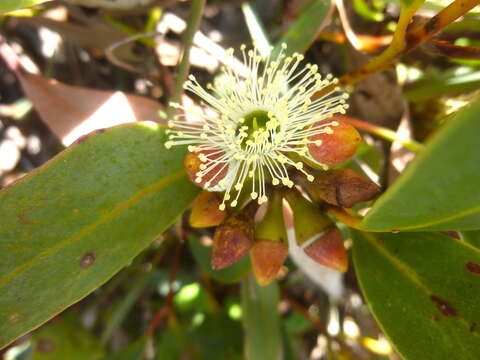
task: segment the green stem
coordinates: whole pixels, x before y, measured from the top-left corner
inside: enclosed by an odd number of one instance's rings
[[[412,151],[416,152],[420,152],[424,149],[424,145],[412,139],[409,139],[398,137],[397,133],[389,129],[375,125],[356,119],[345,116],[341,116],[341,120],[348,123],[357,128],[373,134],[392,142],[398,142],[406,148]]]
[[[178,103],[183,92],[183,86],[188,76],[190,65],[190,52],[192,45],[194,36],[199,26],[206,0],[192,0],[191,10],[187,25],[182,41],[184,49],[181,61],[178,69],[174,91],[171,96],[169,102]],[[169,105],[167,112],[167,119],[170,119],[175,113],[177,110]]]

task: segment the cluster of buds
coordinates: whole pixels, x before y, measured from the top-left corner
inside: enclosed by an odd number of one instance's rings
[[[288,254],[288,240],[286,223],[285,200],[291,208],[293,216],[293,227],[297,246],[309,257],[319,264],[340,272],[346,272],[348,268],[348,258],[341,232],[325,211],[327,205],[351,207],[361,202],[370,200],[380,194],[380,188],[374,182],[357,174],[349,169],[336,169],[321,172],[312,183],[306,182],[306,186],[283,190],[274,190],[269,198],[266,210],[261,211],[256,203],[251,201],[242,209],[223,211],[219,210],[217,205],[221,203],[221,196],[216,193],[204,191],[194,201],[190,215],[190,226],[195,227],[216,227],[213,242],[211,267],[215,269],[224,269],[249,254],[254,274],[259,285],[267,285],[276,278],[283,265]],[[255,222],[259,214],[265,212],[261,219]]]
[[[170,105],[184,111],[169,121],[167,148],[187,145],[189,151],[185,159],[185,169],[192,182],[204,189],[193,205],[190,221],[193,227],[217,226],[213,243],[212,266],[216,269],[226,268],[250,252],[254,272],[260,284],[267,284],[275,278],[288,253],[288,245],[282,210],[283,199],[288,202],[293,211],[296,240],[306,254],[319,263],[340,271],[346,271],[348,262],[340,232],[333,222],[312,202],[303,196],[295,186],[295,181],[309,192],[312,200],[345,207],[372,197],[379,189],[368,180],[348,171],[333,172],[327,170],[344,162],[354,155],[361,140],[359,133],[349,124],[341,121],[335,114],[344,114],[348,106],[345,101],[349,96],[338,88],[315,99],[313,95],[338,81],[330,75],[320,76],[317,65],[306,64],[302,69],[303,55],[295,53],[288,56],[285,44],[276,56],[262,57],[256,47],[248,51],[242,45],[241,52],[248,76],[243,76],[231,67],[223,67],[223,79],[207,85],[208,93],[191,74],[184,87],[204,101],[213,111],[193,113],[200,121],[190,122],[186,113],[190,111],[179,104]],[[259,206],[268,202],[266,213],[261,221],[254,223],[255,214]],[[234,63],[233,50],[228,50],[226,63]]]

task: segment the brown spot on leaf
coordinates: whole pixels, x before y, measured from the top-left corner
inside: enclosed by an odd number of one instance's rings
[[[477,323],[473,322],[470,326],[469,330],[470,332],[474,332],[476,331]]]
[[[89,267],[95,262],[96,256],[93,252],[88,252],[90,253],[86,253],[81,259],[79,263],[79,265],[83,268],[87,268]]]
[[[439,320],[438,316],[434,315],[432,315],[431,318],[432,321],[436,322],[440,321]]]
[[[471,262],[466,263],[465,266],[468,271],[477,275],[480,275],[480,264],[473,262],[469,261]]]
[[[50,339],[44,338],[40,338],[38,341],[36,348],[37,351],[40,352],[49,353],[54,351],[56,347],[55,343]]]
[[[448,302],[441,298],[435,295],[433,295],[429,298],[436,304],[437,308],[443,315],[453,317],[457,316],[457,312],[456,311]]]
[[[458,240],[461,240],[460,234],[456,231],[443,231],[442,234],[444,234]]]

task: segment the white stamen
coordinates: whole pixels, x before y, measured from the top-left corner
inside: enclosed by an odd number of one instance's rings
[[[300,65],[304,58],[301,54],[285,55],[287,45],[282,44],[281,50],[275,58],[262,58],[257,47],[248,51],[243,44],[240,49],[244,64],[247,66],[249,75],[245,80],[231,67],[223,67],[224,75],[220,80],[206,86],[210,93],[203,89],[192,74],[183,87],[199,97],[209,106],[217,112],[218,116],[194,112],[202,121],[201,125],[189,122],[183,113],[167,123],[170,128],[169,140],[165,143],[165,147],[188,145],[189,151],[198,153],[201,161],[200,170],[195,181],[201,184],[203,176],[209,175],[209,181],[202,185],[208,190],[225,191],[224,199],[219,208],[224,210],[234,191],[234,199],[228,204],[233,207],[237,205],[240,194],[246,182],[251,184],[250,196],[260,204],[267,202],[266,181],[275,186],[281,184],[292,188],[294,184],[289,176],[288,169],[295,168],[306,176],[308,181],[313,181],[314,177],[305,171],[303,162],[291,159],[304,158],[318,164],[312,157],[307,148],[308,144],[322,145],[322,141],[311,139],[316,135],[333,133],[338,125],[338,121],[323,121],[338,113],[346,113],[348,93],[338,93],[338,89],[312,101],[312,96],[321,89],[339,82],[330,74],[323,77],[318,73],[318,66],[309,64],[302,68]],[[226,56],[233,59],[233,49],[227,49]],[[169,104],[176,108],[192,111],[178,104]],[[228,175],[219,180],[220,175],[225,173],[226,168]],[[210,156],[206,157],[202,151],[208,152]],[[264,119],[254,118],[257,114]]]

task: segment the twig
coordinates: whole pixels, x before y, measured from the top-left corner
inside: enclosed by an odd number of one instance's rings
[[[341,22],[345,34],[350,43],[356,50],[360,50],[362,46],[362,44],[353,30],[348,19],[348,16],[344,5],[343,0],[335,0],[335,3]]]
[[[106,48],[105,53],[106,58],[113,64],[119,67],[127,70],[132,72],[142,74],[143,72],[133,65],[130,64],[121,60],[115,55],[114,51],[119,47],[127,44],[133,41],[147,37],[152,37],[158,35],[164,35],[160,32],[152,31],[153,32],[148,32],[136,34],[115,42]]]
[[[183,92],[183,85],[187,78],[190,65],[190,52],[194,36],[199,26],[206,0],[192,0],[190,16],[188,20],[188,24],[182,40],[182,42],[184,49],[181,61],[178,69],[174,91],[169,100],[169,103],[178,103]],[[169,106],[167,112],[167,119],[171,118],[175,114],[176,110],[174,107]]]
[[[438,55],[446,56],[450,58],[462,59],[475,60],[480,60],[480,47],[476,46],[459,46],[443,40],[431,40],[426,43],[427,49]]]
[[[341,120],[350,124],[357,128],[373,134],[392,142],[398,142],[406,148],[410,150],[415,152],[419,152],[424,149],[424,145],[412,139],[409,139],[398,137],[397,133],[389,129],[365,122],[361,120],[346,116],[338,116]]]
[[[333,84],[326,87],[314,94],[313,98],[318,98],[332,91],[338,86],[343,87],[353,84],[362,80],[371,74],[385,70],[392,66],[399,57],[429,39],[445,27],[466,13],[474,7],[479,4],[479,0],[456,0],[451,4],[442,10],[428,21],[409,29],[408,26],[414,14],[423,2],[423,0],[415,0],[407,7],[402,9],[395,33],[390,46],[378,56],[363,66],[341,77],[338,84]]]
[[[296,300],[291,297],[286,291],[282,291],[282,296],[290,305],[290,306],[296,310],[308,320],[310,321],[320,334],[330,337],[326,330],[326,325],[321,322],[318,318],[314,316],[302,305]]]
[[[330,205],[327,208],[328,213],[347,226],[361,231],[360,224],[362,220],[362,219],[358,217],[354,216],[347,212],[344,208]]]

